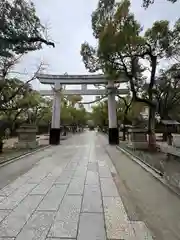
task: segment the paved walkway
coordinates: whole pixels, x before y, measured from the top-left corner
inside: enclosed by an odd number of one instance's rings
[[[124,207],[113,179],[113,175],[116,171],[111,161],[97,137],[95,132],[88,132],[77,136],[77,135],[65,141],[59,146],[53,148],[52,155],[48,155],[42,159],[29,171],[2,189],[0,191],[0,240],[32,240],[59,239],[63,240],[67,239],[72,240],[104,240],[108,239],[113,240],[117,239],[134,240],[152,239],[150,233],[143,222],[130,221]]]

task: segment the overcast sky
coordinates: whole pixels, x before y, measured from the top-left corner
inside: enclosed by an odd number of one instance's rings
[[[81,43],[87,41],[91,44],[96,43],[92,35],[91,24],[91,13],[96,7],[98,0],[65,0],[67,1],[59,0],[33,0],[36,6],[38,16],[39,16],[43,24],[48,26],[49,30],[48,34],[51,40],[55,41],[56,47],[54,48],[44,46],[43,50],[42,50],[28,54],[24,57],[16,69],[21,72],[27,71],[25,72],[31,73],[35,70],[39,62],[42,61],[48,64],[48,72],[54,74],[63,74],[66,72],[69,74],[85,74],[87,72],[81,59],[80,52]],[[174,5],[164,0],[156,0],[156,3],[147,10],[145,10],[141,7],[142,3],[142,0],[132,0],[132,10],[137,18],[145,28],[150,27],[153,22],[158,19],[169,19],[172,23],[179,18],[180,1]],[[39,84],[36,80],[33,85],[37,89],[42,89],[47,88]]]

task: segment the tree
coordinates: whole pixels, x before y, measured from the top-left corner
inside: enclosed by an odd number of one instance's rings
[[[154,0],[143,0],[143,6],[144,8],[148,8],[149,6],[150,5],[154,3],[156,1]],[[165,0],[171,2],[171,3],[175,3],[179,0]]]
[[[82,96],[78,95],[68,95],[70,96],[66,96],[68,97],[66,98],[70,105],[73,107],[82,100]]]
[[[156,86],[155,95],[158,103],[158,107],[157,111],[162,121],[163,120],[170,120],[168,119],[176,120],[180,120],[180,112],[179,108],[180,102],[180,64],[174,64],[164,71],[160,71],[162,72],[158,78]]]
[[[108,125],[108,105],[107,100],[105,100],[103,101],[98,103],[92,107],[92,113],[91,115],[93,122],[94,120],[95,126],[100,126],[98,127],[102,130],[104,130],[104,127]]]
[[[7,57],[11,57],[15,54],[23,54],[32,51],[40,49],[42,47],[42,43],[53,46],[54,48],[54,43],[47,41],[45,36],[46,32],[45,27],[41,24],[40,20],[36,14],[36,10],[34,5],[32,1],[18,0],[14,0],[10,1],[6,0],[0,0],[0,23],[1,21],[0,28],[0,56]]]
[[[129,114],[131,109],[132,102],[132,98],[130,96],[124,97],[118,96],[119,98],[119,100],[117,104],[117,114],[118,120],[121,120],[123,125],[123,141],[125,141],[126,137],[126,127],[125,127],[128,122],[132,120],[129,118]]]
[[[11,102],[12,102],[15,97],[20,94],[21,95],[23,96],[24,95],[20,93],[25,91],[26,95],[27,94],[32,91],[32,87],[31,89],[30,84],[36,77],[36,76],[41,69],[42,69],[43,65],[41,62],[40,64],[37,69],[37,70],[32,77],[25,82],[23,82],[17,78],[11,79],[6,78],[7,72],[6,72],[4,77],[0,80],[0,110],[7,110],[7,105]],[[12,110],[16,107],[14,106],[13,106]],[[4,67],[5,71],[7,70]],[[9,107],[8,109],[10,110]]]
[[[4,81],[1,81],[0,84],[0,111],[6,111],[10,112],[17,109],[24,104],[25,98],[26,100],[27,95],[29,95],[32,90],[32,88],[30,84],[25,84],[20,80],[16,78],[12,78],[10,79],[6,79],[5,83]]]
[[[40,123],[42,124],[49,125],[50,121],[51,121],[51,117],[52,101],[49,99],[45,97],[42,97],[37,91],[33,90],[31,94],[30,93],[26,99],[26,104],[28,107],[28,109],[24,113],[25,119],[27,123],[36,125],[37,127]]]
[[[61,124],[64,125],[71,125],[82,126],[86,125],[87,120],[87,116],[86,111],[84,107],[80,102],[82,100],[82,96],[78,95],[73,95],[66,97],[67,96],[62,96],[61,103]],[[79,108],[76,107],[76,104],[79,103]]]
[[[18,118],[21,122],[25,122],[32,123],[37,125],[41,122],[44,122],[48,125],[51,119],[51,113],[52,101],[48,99],[41,96],[37,91],[33,90],[31,85],[29,84],[25,84],[21,80],[14,78],[10,79],[6,79],[6,83],[3,87],[2,91],[0,93],[0,99],[1,103],[0,108],[0,112],[1,118],[5,119],[9,122],[11,123],[11,130],[13,131],[15,127]]]
[[[153,146],[155,142],[154,139],[155,118],[156,102],[154,102],[154,97],[153,93],[156,79],[156,72],[158,63],[166,58],[169,58],[179,54],[179,34],[180,20],[177,21],[172,29],[171,29],[168,21],[156,21],[150,29],[147,29],[143,34],[141,25],[136,20],[133,13],[130,12],[130,1],[126,0],[119,2],[118,3],[112,0],[100,0],[97,8],[92,15],[92,23],[93,33],[98,42],[97,48],[94,48],[87,43],[82,44],[81,50],[81,54],[86,67],[89,71],[94,72],[100,69],[106,74],[110,76],[114,79],[119,76],[122,72],[125,73],[129,81],[133,99],[133,101],[143,102],[149,106],[149,122],[148,126],[149,134],[149,144]],[[139,86],[143,86],[145,82],[147,89],[142,89],[139,92]],[[150,73],[150,78],[147,77],[147,68]]]

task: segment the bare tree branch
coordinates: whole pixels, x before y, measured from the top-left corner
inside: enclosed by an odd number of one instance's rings
[[[54,43],[50,41],[48,41],[43,38],[36,36],[38,37],[32,37],[26,38],[23,36],[18,36],[20,37],[8,38],[4,38],[0,37],[0,41],[3,41],[7,43],[7,42],[13,44],[17,44],[26,42],[31,43],[33,43],[40,42],[50,46],[55,47],[55,43]]]
[[[8,98],[4,101],[5,100],[0,100],[0,108],[1,110],[1,106],[5,103],[11,101],[20,91],[23,87],[27,85],[35,79],[36,79],[37,74],[38,74],[41,69],[43,65],[43,63],[39,63],[41,64],[39,65],[37,70],[30,79],[23,84],[19,86],[17,90]]]

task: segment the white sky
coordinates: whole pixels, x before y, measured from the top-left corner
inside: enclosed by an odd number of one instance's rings
[[[51,40],[55,41],[56,46],[55,48],[44,46],[42,50],[27,54],[21,61],[15,69],[16,71],[32,73],[34,72],[39,62],[42,61],[48,64],[48,73],[57,74],[63,74],[66,72],[69,74],[84,74],[88,73],[81,59],[80,52],[81,44],[86,41],[94,45],[95,41],[92,35],[91,24],[91,13],[96,7],[98,0],[68,0],[64,1],[60,0],[33,0],[36,6],[38,16],[39,16],[43,24],[48,26],[49,30],[48,34]],[[132,9],[136,17],[145,28],[150,27],[155,20],[166,19],[170,20],[172,23],[179,18],[180,1],[175,4],[172,4],[165,0],[156,0],[156,3],[147,10],[145,10],[141,7],[142,3],[142,0],[132,0]],[[48,86],[40,85],[39,81],[34,81],[33,86],[37,89],[48,89]],[[85,98],[89,100],[89,97]]]

